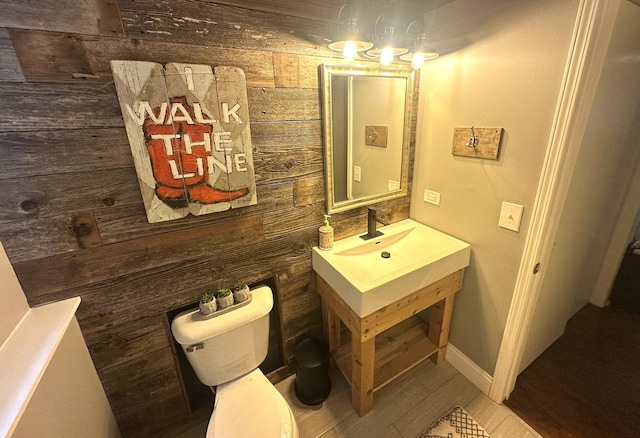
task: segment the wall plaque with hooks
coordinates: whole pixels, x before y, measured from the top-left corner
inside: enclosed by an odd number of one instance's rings
[[[387,147],[388,131],[388,126],[371,126],[367,125],[369,126],[365,126],[365,144],[369,146]]]
[[[452,151],[453,155],[479,158],[497,160],[498,158],[499,150],[503,128],[480,128],[473,126],[469,127],[460,127],[454,128]]]

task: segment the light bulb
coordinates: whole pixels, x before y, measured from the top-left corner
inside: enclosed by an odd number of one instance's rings
[[[343,52],[343,58],[348,61],[353,61],[357,52],[355,42],[351,41],[346,41],[344,45]]]
[[[393,49],[388,47],[383,49],[382,49],[380,57],[380,63],[384,66],[388,66],[392,64],[393,60]]]
[[[419,70],[424,64],[425,58],[423,53],[422,52],[418,52],[413,55],[413,56],[411,64],[413,69],[415,70]]]

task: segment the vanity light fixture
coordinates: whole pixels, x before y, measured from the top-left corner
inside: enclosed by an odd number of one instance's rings
[[[382,65],[387,66],[393,62],[395,56],[399,56],[408,52],[407,48],[403,47],[396,41],[395,28],[386,18],[386,13],[382,12],[377,18],[375,23],[373,37],[375,44],[374,48],[366,51],[366,56],[371,57],[379,58]],[[378,31],[378,25],[382,25],[381,20],[385,20],[382,35]]]
[[[350,3],[344,3],[338,12],[337,25],[337,40],[328,44],[328,48],[342,53],[343,58],[348,61],[353,61],[359,51],[364,58],[377,58],[384,67],[392,64],[396,57],[403,61],[410,62],[413,69],[418,70],[422,67],[425,61],[437,58],[440,54],[427,44],[427,35],[422,30],[418,20],[412,21],[405,30],[403,42],[399,42],[400,36],[396,35],[396,29],[385,11],[380,13],[376,19],[373,31],[370,37],[363,35],[358,26],[358,20]]]
[[[427,44],[427,36],[425,32],[420,31],[415,34],[413,45],[409,45],[410,49],[407,53],[401,55],[400,59],[404,61],[410,61],[413,69],[418,70],[422,67],[425,61],[434,59],[438,57],[440,54]],[[408,25],[405,35],[405,41],[409,40],[409,32],[413,25],[417,25],[418,21],[413,21]]]
[[[358,20],[354,15],[349,4],[345,2],[340,9],[338,15],[337,33],[338,39],[328,45],[329,49],[343,53],[343,58],[348,61],[352,61],[355,57],[356,53],[368,50],[373,47],[373,43],[367,38],[361,35],[358,28]],[[342,21],[342,14],[347,6],[351,14]]]

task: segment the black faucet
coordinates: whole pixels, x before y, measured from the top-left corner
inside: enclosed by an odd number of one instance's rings
[[[363,240],[367,240],[376,237],[381,236],[385,233],[377,230],[377,224],[378,222],[384,225],[389,225],[389,223],[377,217],[377,213],[376,209],[370,207],[368,208],[367,225],[368,230],[366,234],[360,236]]]

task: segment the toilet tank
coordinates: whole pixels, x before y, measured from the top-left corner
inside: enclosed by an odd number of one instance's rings
[[[179,313],[172,322],[171,327],[174,338],[180,343],[185,354],[200,381],[209,386],[216,386],[234,379],[255,369],[266,359],[269,337],[269,313],[273,306],[273,298],[271,289],[265,285],[251,291],[251,301],[245,305],[208,319],[204,318],[197,309]]]

